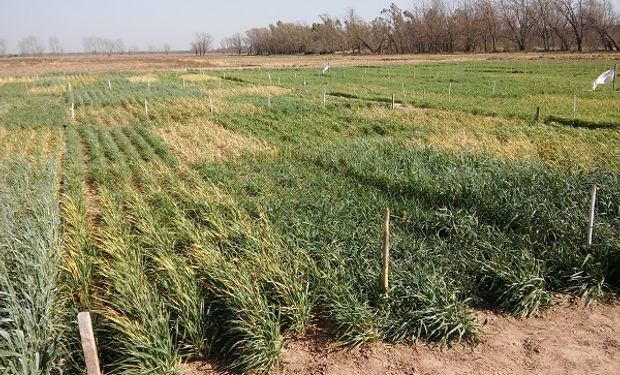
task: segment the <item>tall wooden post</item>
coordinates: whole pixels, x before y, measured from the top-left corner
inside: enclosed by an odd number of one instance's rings
[[[588,242],[588,246],[592,246],[593,237],[594,221],[595,215],[596,201],[597,189],[598,189],[596,185],[594,185],[592,189],[591,198],[590,215],[589,219],[588,236],[587,240]]]
[[[387,296],[389,288],[389,280],[388,276],[389,272],[389,247],[390,225],[390,212],[389,208],[385,208],[384,211],[383,236],[383,248],[382,271],[381,275],[382,279],[382,284],[383,290],[386,296]]]

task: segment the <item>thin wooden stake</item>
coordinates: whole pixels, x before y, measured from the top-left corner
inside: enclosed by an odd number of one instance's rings
[[[451,99],[451,91],[452,87],[452,83],[450,80],[449,85],[449,90],[448,95],[449,93],[449,99]]]
[[[386,296],[388,295],[389,285],[389,248],[390,226],[390,212],[389,208],[385,208],[384,211],[383,234],[383,249],[382,270],[381,277],[383,290]]]
[[[596,185],[593,185],[592,189],[591,198],[590,215],[589,219],[588,236],[587,241],[588,239],[588,246],[592,246],[593,236],[594,223],[595,213],[596,203],[597,189],[598,189]]]
[[[71,115],[72,121],[75,121],[75,109],[74,102],[72,102],[71,105]]]
[[[185,79],[185,78],[182,79],[183,85],[184,88],[186,86]]]
[[[578,96],[574,95],[573,106],[573,118],[577,117],[576,116],[577,108],[577,97]]]
[[[272,78],[270,73],[268,73],[269,84],[271,85],[272,83]]]
[[[112,81],[108,80],[108,87],[111,92],[112,88],[111,82]]]
[[[282,84],[281,83],[280,77],[278,77],[278,85]]]
[[[396,109],[395,108],[395,96],[396,95],[392,94],[392,110]]]
[[[219,83],[219,87],[222,88],[222,78],[220,77]]]
[[[147,100],[145,97],[144,104],[145,111],[145,115],[148,119],[148,105]]]
[[[422,96],[422,100],[425,100],[426,91],[424,87],[423,89]]]
[[[402,88],[403,96],[406,97],[406,93],[404,81],[402,84]]]
[[[324,90],[323,97],[323,103],[325,106],[326,102],[326,98],[327,94],[326,95],[326,90]]]
[[[540,106],[537,106],[536,109],[534,117],[534,122],[535,122],[539,121],[540,117]]]
[[[101,374],[95,339],[91,319],[89,312],[86,311],[78,313],[77,317],[79,329],[86,367],[88,375],[99,375]]]
[[[616,80],[617,72],[617,64],[614,64],[614,73],[612,83],[612,93],[615,93]]]
[[[71,94],[72,90],[72,85],[70,81],[68,83],[68,90]]]
[[[268,108],[271,108],[271,97],[272,96],[268,95]]]
[[[208,99],[209,103],[210,113],[211,113],[215,112],[213,110],[213,106],[211,94],[209,92]]]
[[[305,77],[303,83],[304,87],[306,87],[307,83]]]

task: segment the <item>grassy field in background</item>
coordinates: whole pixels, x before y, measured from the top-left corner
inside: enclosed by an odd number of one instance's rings
[[[554,292],[605,300],[620,288],[620,96],[605,85],[591,92],[591,82],[611,64],[606,60],[558,60],[547,58],[533,61],[482,61],[334,67],[325,75],[318,69],[181,70],[146,73],[53,74],[0,79],[0,182],[2,294],[0,300],[0,373],[81,373],[83,359],[74,315],[88,309],[93,315],[101,360],[106,373],[180,374],[182,361],[215,360],[238,372],[268,371],[278,360],[284,341],[318,328],[347,348],[374,341],[395,342],[422,340],[443,343],[476,342],[479,330],[474,311],[480,307],[527,318],[552,304]],[[384,207],[392,211],[390,289],[387,299],[381,288],[381,226]],[[591,188],[599,186],[594,244],[586,245]],[[539,120],[532,118],[540,106]]]

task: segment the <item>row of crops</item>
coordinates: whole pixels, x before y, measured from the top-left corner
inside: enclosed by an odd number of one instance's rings
[[[82,373],[84,367],[75,315],[80,311],[91,311],[102,365],[106,373],[182,374],[184,362],[211,360],[238,372],[267,371],[275,367],[286,341],[319,329],[343,346],[354,347],[369,342],[476,342],[479,332],[475,309],[484,308],[526,318],[551,305],[556,292],[605,301],[620,289],[620,227],[619,134],[617,128],[582,128],[530,123],[529,112],[540,96],[547,103],[572,101],[574,93],[564,89],[580,87],[604,60],[590,66],[580,63],[469,63],[332,69],[329,75],[301,69],[136,74],[56,75],[1,81],[0,194],[1,225],[0,372],[20,374]],[[583,118],[596,123],[618,121],[611,93],[589,92]],[[384,207],[392,211],[390,290],[387,298],[381,287],[381,220]],[[591,185],[599,186],[594,244],[585,243]],[[383,98],[405,87],[401,102],[429,107],[392,110]],[[445,77],[454,82],[449,103],[443,94]],[[495,81],[495,95],[472,89]],[[417,81],[425,82],[424,100],[414,95]],[[558,69],[572,73],[568,79],[550,79]],[[75,121],[70,121],[69,103],[76,105]],[[143,99],[149,98],[149,115],[144,114]]]

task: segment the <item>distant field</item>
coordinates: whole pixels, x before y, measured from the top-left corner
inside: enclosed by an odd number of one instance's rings
[[[86,309],[93,313],[101,359],[107,373],[181,373],[180,362],[211,359],[237,371],[267,371],[275,365],[286,341],[318,327],[347,348],[375,341],[395,343],[420,339],[436,343],[477,342],[480,333],[475,311],[482,308],[529,318],[552,304],[554,292],[603,300],[618,293],[620,274],[620,85],[614,94],[607,85],[591,91],[592,80],[616,61],[618,56],[526,55],[499,61],[482,54],[469,61],[462,57],[386,57],[405,60],[382,62],[383,57],[333,58],[329,74],[320,73],[325,57],[215,58],[204,61],[187,56],[144,62],[112,62],[113,72],[83,73],[74,64],[64,72],[47,72],[48,62],[33,59],[20,68],[16,61],[0,60],[18,76],[0,78],[0,240],[2,265],[0,311],[14,320],[0,320],[1,352],[0,369],[12,373],[79,373],[83,362],[74,314]],[[390,292],[385,298],[380,282],[383,208],[392,209]],[[586,243],[591,186],[599,186],[593,246]],[[97,57],[87,70],[97,70],[104,59]],[[61,59],[56,68],[83,60]]]

